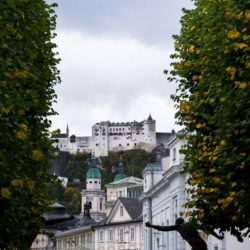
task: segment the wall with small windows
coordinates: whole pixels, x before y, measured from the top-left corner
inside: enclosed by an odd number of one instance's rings
[[[118,225],[107,225],[95,228],[95,239],[96,245],[95,249],[98,250],[105,250],[132,249],[143,249],[142,228],[142,223],[130,223],[132,222]]]
[[[55,234],[56,244],[56,248],[52,248],[54,249],[63,250],[67,250],[88,249],[95,249],[95,233],[92,231],[90,226],[86,226],[84,227],[70,230],[62,232],[59,232]]]
[[[140,148],[144,149],[148,151],[152,150],[156,145],[156,134],[155,130],[156,124],[155,119],[154,121],[150,115],[149,118],[141,122],[126,122],[116,123],[107,121],[98,123],[92,126],[92,152],[97,156],[107,156],[109,151],[114,151],[129,150],[133,149]]]

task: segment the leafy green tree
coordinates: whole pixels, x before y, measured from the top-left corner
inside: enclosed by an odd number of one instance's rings
[[[81,196],[80,191],[76,188],[70,187],[66,187],[64,193],[64,199],[63,203],[66,207],[69,214],[79,214],[81,211]]]
[[[88,159],[90,159],[90,154],[82,153],[78,153],[75,155],[70,155],[70,157],[67,166],[65,170],[65,174],[69,179],[69,181],[73,181],[73,179],[78,179],[83,183],[85,183],[86,177],[86,172],[87,172],[89,167],[88,164]]]
[[[102,157],[103,167],[102,173],[103,179],[103,184],[113,182],[119,162],[121,157],[125,165],[124,171],[127,176],[131,176],[132,175],[139,178],[142,178],[142,172],[144,168],[149,162],[153,162],[155,161],[155,157],[154,153],[150,152],[146,152],[145,150],[139,149],[136,149],[132,150],[116,152],[109,152],[109,155],[106,157]]]
[[[175,53],[171,56],[175,61],[169,79],[179,83],[177,91],[173,98],[176,102],[178,123],[185,126],[188,132],[186,137],[188,141],[183,151],[186,156],[185,172],[189,174],[189,191],[192,198],[186,203],[186,207],[192,210],[187,212],[193,219],[208,229],[218,229],[222,231],[229,231],[241,241],[250,234],[250,172],[249,168],[250,158],[249,146],[250,142],[248,130],[250,123],[250,73],[250,0],[194,0],[194,10],[184,10],[184,14],[181,20],[181,33],[175,37]]]
[[[56,183],[49,183],[48,188],[48,195],[52,200],[56,200],[56,202],[61,203],[64,201],[64,195],[65,187],[61,184],[63,183],[58,182]]]
[[[28,249],[41,226],[40,216],[50,202],[47,196],[47,185],[54,179],[48,172],[53,153],[48,130],[51,124],[47,116],[56,114],[51,105],[56,96],[53,88],[60,80],[58,71],[56,67],[58,63],[54,49],[56,45],[50,41],[56,36],[52,31],[55,29],[55,22],[56,18],[53,9],[55,5],[50,6],[42,0],[0,0],[0,7],[0,129],[0,170],[1,174],[0,183],[0,249]]]

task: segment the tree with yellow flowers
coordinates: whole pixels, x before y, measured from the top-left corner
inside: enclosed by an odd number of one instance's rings
[[[186,157],[184,172],[189,173],[188,190],[191,198],[185,205],[188,210],[187,214],[191,215],[191,219],[199,223],[210,231],[216,229],[220,231],[229,231],[240,241],[250,236],[250,155],[249,149],[250,141],[249,135],[250,117],[250,0],[194,0],[194,9],[184,10],[184,14],[181,20],[181,30],[179,35],[174,36],[175,42],[175,52],[172,56],[173,66],[169,80],[178,83],[178,89],[172,97],[178,109],[176,116],[179,124],[184,125],[188,132],[186,136],[187,143],[183,151]]]
[[[55,114],[51,104],[55,98],[54,85],[60,82],[59,73],[56,67],[58,63],[57,55],[54,49],[56,45],[50,41],[56,35],[52,32],[55,27],[54,5],[50,6],[42,0],[0,0],[0,139],[0,235],[0,249],[20,249],[24,250],[29,248],[41,225],[40,216],[50,201],[47,196],[47,185],[54,178],[48,174],[53,151],[48,132],[51,123],[47,116]]]

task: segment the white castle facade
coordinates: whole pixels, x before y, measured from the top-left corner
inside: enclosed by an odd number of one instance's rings
[[[131,122],[124,122],[116,123],[108,121],[104,121],[97,123],[92,126],[92,136],[80,136],[80,137],[73,135],[69,137],[69,131],[68,126],[65,134],[56,134],[52,135],[51,139],[57,139],[57,141],[52,144],[56,147],[61,151],[66,151],[71,153],[82,152],[93,153],[96,157],[103,156],[107,156],[110,151],[124,151],[134,149],[143,149],[147,151],[151,151],[158,145],[167,143],[169,137],[172,133],[156,133],[156,122],[150,114],[148,118],[140,122],[135,121]]]

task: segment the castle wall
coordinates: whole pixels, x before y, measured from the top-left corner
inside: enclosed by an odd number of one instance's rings
[[[84,152],[88,153],[92,152],[96,157],[103,156],[108,156],[109,151],[123,151],[135,149],[143,149],[149,152],[153,150],[158,144],[156,143],[161,143],[165,145],[168,138],[169,133],[161,133],[161,135],[156,133],[156,121],[152,119],[151,114],[146,120],[139,122],[135,121],[131,122],[126,122],[116,123],[108,121],[97,123],[92,126],[92,136],[88,137],[78,137],[74,135],[69,137],[68,134],[61,134],[65,136],[61,139],[59,134],[57,137],[58,142],[53,143],[54,146],[59,148],[60,151],[66,151],[71,153]]]

